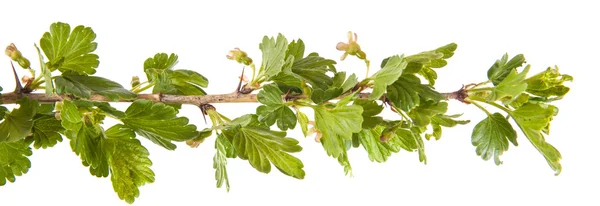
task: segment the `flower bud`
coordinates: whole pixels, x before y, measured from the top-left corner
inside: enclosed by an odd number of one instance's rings
[[[140,84],[140,80],[138,76],[133,76],[131,82],[131,86],[134,87],[138,86]]]
[[[30,66],[30,61],[26,58],[23,57],[21,52],[18,50],[14,44],[15,43],[11,43],[10,45],[6,47],[5,52],[6,55],[11,58],[11,60],[18,62],[19,65],[23,68],[29,68]]]
[[[230,50],[228,54],[227,56],[226,54],[227,59],[234,60],[237,62],[248,66],[249,65],[253,62],[251,58],[247,56],[247,53],[243,51],[238,48],[234,48],[234,50]]]
[[[21,53],[16,47],[13,42],[10,45],[6,47],[5,52],[6,55],[10,57],[13,61],[17,61],[18,59],[22,58],[22,54]]]

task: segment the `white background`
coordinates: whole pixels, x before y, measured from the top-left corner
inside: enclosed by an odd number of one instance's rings
[[[384,164],[370,162],[363,147],[350,151],[350,157],[355,177],[344,176],[343,169],[334,159],[327,157],[321,146],[311,138],[303,138],[298,128],[287,135],[299,139],[304,150],[296,156],[303,160],[307,174],[305,180],[297,180],[283,175],[274,169],[269,175],[255,171],[245,160],[229,160],[228,170],[232,188],[230,192],[216,188],[212,166],[214,136],[193,150],[181,142],[177,151],[167,151],[144,139],[142,143],[149,149],[156,177],[155,183],[143,186],[135,205],[363,205],[598,205],[599,186],[597,115],[597,80],[599,38],[597,6],[583,1],[570,1],[563,3],[548,1],[525,2],[521,1],[448,1],[411,3],[407,2],[349,1],[221,1],[217,3],[195,3],[172,1],[30,1],[12,0],[0,2],[0,46],[4,47],[12,42],[32,61],[32,67],[39,68],[34,45],[53,22],[60,21],[76,26],[81,24],[92,27],[97,34],[99,65],[97,75],[110,78],[128,87],[132,75],[143,77],[143,61],[158,52],[177,53],[180,60],[176,68],[196,70],[210,79],[208,93],[228,93],[234,90],[241,66],[224,58],[229,50],[239,46],[259,63],[261,54],[258,45],[263,35],[273,36],[280,32],[289,39],[302,38],[307,45],[307,52],[315,51],[326,57],[338,60],[342,52],[335,50],[336,42],[346,41],[346,32],[350,30],[358,33],[360,44],[377,69],[382,58],[395,54],[411,54],[455,42],[460,46],[448,66],[439,70],[438,91],[453,91],[465,84],[483,81],[491,64],[507,51],[511,56],[523,52],[534,74],[552,65],[558,65],[562,72],[573,75],[572,91],[559,103],[560,113],[553,121],[551,135],[546,139],[562,152],[563,173],[556,177],[544,159],[519,132],[519,147],[511,147],[501,158],[505,164],[498,166],[477,156],[470,140],[471,130],[485,115],[476,108],[451,101],[450,113],[465,113],[465,118],[473,120],[472,124],[444,130],[442,140],[426,142],[428,165],[419,164],[417,154],[403,151],[393,156]],[[0,188],[0,205],[126,205],[113,191],[110,179],[92,177],[65,141],[53,148],[34,151],[31,168],[27,174]],[[232,118],[255,110],[256,104],[215,104],[220,112]],[[14,86],[8,57],[0,59],[0,83],[7,92]],[[356,73],[364,78],[364,64],[353,57],[338,63],[338,69]],[[180,112],[201,128],[205,127],[198,108],[186,107]],[[386,111],[386,118],[399,118]],[[18,70],[22,76],[28,73],[24,70]]]

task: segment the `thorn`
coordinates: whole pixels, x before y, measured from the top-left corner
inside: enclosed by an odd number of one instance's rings
[[[16,71],[16,70],[12,61],[10,62],[12,67],[15,80],[16,84],[14,92],[18,94],[21,94],[23,92],[23,88],[21,84],[17,74]]]
[[[201,110],[203,117],[203,118],[205,122],[206,125],[207,123],[206,116],[207,114],[205,109],[204,104],[202,104],[198,106]]]
[[[237,87],[235,92],[234,92],[238,98],[240,94],[240,91],[242,84],[244,74],[245,68],[246,67],[243,67],[242,72],[242,73],[239,79],[240,79]]]

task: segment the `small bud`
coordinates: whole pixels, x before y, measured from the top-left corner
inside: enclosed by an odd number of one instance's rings
[[[187,139],[186,144],[192,148],[196,148],[203,142],[205,138],[201,138],[203,139],[195,140],[197,139],[188,140]]]
[[[34,79],[26,75],[22,77],[21,80],[23,84],[28,85],[32,83]]]
[[[140,84],[140,80],[138,76],[133,76],[131,82],[131,86],[134,87],[138,86]]]
[[[22,54],[21,53],[16,47],[13,42],[10,45],[6,47],[5,52],[6,55],[10,57],[13,61],[17,61],[18,59],[22,58]]]
[[[11,58],[11,60],[18,62],[18,63],[22,68],[26,68],[25,69],[30,67],[30,61],[26,58],[23,57],[22,54],[16,47],[12,42],[9,46],[7,46],[5,50],[5,54]]]
[[[238,48],[234,48],[234,50],[230,50],[228,54],[227,56],[226,54],[227,59],[234,60],[237,62],[248,66],[249,65],[253,63],[252,59],[248,57],[246,52],[243,51]]]

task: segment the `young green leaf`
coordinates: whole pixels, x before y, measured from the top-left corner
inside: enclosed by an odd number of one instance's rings
[[[441,139],[442,131],[442,126],[445,127],[453,127],[459,124],[464,125],[470,123],[470,120],[456,120],[453,118],[457,118],[463,115],[462,114],[450,115],[441,114],[438,114],[431,117],[431,125],[433,130],[433,134],[426,134],[425,138],[429,141],[432,136],[437,140]]]
[[[103,130],[100,125],[94,123],[94,116],[88,114],[84,115],[81,114],[77,106],[71,101],[67,100],[63,100],[62,108],[60,112],[61,123],[65,130],[65,136],[70,139],[70,144],[73,151],[80,156],[84,166],[90,166],[90,173],[98,177],[107,177],[109,172],[109,167],[106,155],[103,151],[103,146],[101,142],[104,135]]]
[[[171,70],[178,62],[178,57],[176,54],[172,53],[169,55],[165,53],[156,53],[153,58],[147,58],[144,63],[144,70],[150,69],[165,70]],[[149,76],[148,79],[152,79]]]
[[[147,75],[148,81],[154,83],[153,93],[173,94],[184,95],[204,95],[207,93],[201,88],[206,88],[208,85],[208,79],[200,74],[194,71],[181,69],[175,70],[173,68],[178,62],[178,56],[172,52],[169,56],[165,53],[157,53],[153,57],[147,59],[144,63],[144,71]]]
[[[303,41],[300,39],[296,40],[293,40],[288,46],[286,53],[286,58],[291,55],[292,57],[293,55],[295,59],[302,59],[304,56],[305,49],[305,45]]]
[[[226,167],[227,163],[227,157],[232,155],[235,151],[233,150],[233,146],[226,137],[219,133],[215,141],[215,146],[216,152],[213,158],[213,167],[215,170],[216,187],[219,188],[225,183],[227,192],[230,188]]]
[[[262,52],[262,63],[257,77],[264,77],[268,79],[275,76],[281,72],[286,59],[286,51],[288,46],[288,42],[286,38],[282,34],[278,34],[276,39],[272,37],[271,38],[264,36],[261,44],[259,44],[259,47]]]
[[[86,108],[90,110],[99,110],[99,112],[103,115],[108,115],[114,118],[120,119],[126,117],[125,113],[113,107],[107,102],[94,101],[84,100],[73,100],[75,101],[71,101],[79,108]]]
[[[114,191],[118,194],[119,198],[130,204],[134,202],[135,198],[139,197],[139,188],[147,183],[153,183],[155,174],[150,168],[153,162],[148,158],[149,153],[145,147],[141,145],[140,141],[134,138],[136,134],[122,126],[116,126],[108,129],[105,133],[106,138],[102,140],[102,146],[108,158],[108,164],[110,167],[111,179]]]
[[[57,22],[50,25],[50,32],[46,32],[40,40],[40,45],[46,56],[49,60],[49,67],[50,71],[54,71],[58,69],[60,72],[72,71],[82,75],[90,75],[95,73],[99,64],[98,55],[91,53],[97,49],[97,43],[93,41],[97,36],[91,28],[80,25],[76,27],[71,31],[69,24]]]
[[[416,76],[412,74],[404,74],[395,82],[387,87],[387,93],[386,97],[396,106],[400,108],[405,111],[408,111],[420,104],[422,98],[428,100],[440,101],[444,99],[444,97],[430,86],[429,85],[421,84],[420,79]]]
[[[32,142],[35,149],[43,148],[44,149],[51,147],[55,145],[63,140],[61,134],[64,130],[61,124],[61,121],[57,120],[54,115],[47,115],[37,114],[33,122],[32,135],[27,137],[26,142]]]
[[[408,62],[403,58],[405,57],[396,55],[389,58],[389,59],[383,68],[375,73],[371,77],[374,81],[374,87],[372,93],[368,96],[369,100],[378,100],[385,92],[387,87],[397,81],[402,74],[402,72],[406,66]]]
[[[530,104],[528,103],[511,112],[510,114],[528,139],[532,144],[545,158],[551,168],[555,171],[555,175],[560,174],[562,168],[560,161],[562,157],[559,151],[552,145],[546,142],[542,131],[547,128],[554,115],[555,117],[557,109],[555,106],[549,105]]]
[[[7,182],[7,180],[10,182],[15,182],[16,176],[20,176],[28,172],[29,168],[31,167],[31,163],[27,156],[32,156],[32,151],[28,144],[25,143],[23,139],[11,142],[0,142],[0,186],[4,186]]]
[[[301,161],[288,153],[301,151],[302,149],[298,144],[297,140],[285,137],[286,132],[272,131],[266,128],[252,125],[243,126],[238,125],[222,131],[234,147],[238,157],[248,161],[254,168],[261,172],[268,173],[271,171],[271,163],[284,174],[300,179],[304,179],[305,173],[303,169],[304,165]]]
[[[124,125],[134,130],[137,134],[145,137],[157,144],[169,150],[173,150],[177,147],[170,141],[183,141],[195,138],[198,134],[196,126],[187,123],[190,121],[185,117],[176,117],[177,112],[174,108],[161,103],[154,103],[149,100],[137,100],[131,104],[125,112],[126,117],[121,119]]]
[[[312,94],[311,95],[311,100],[316,104],[321,104],[340,96],[343,93],[342,88],[334,87],[335,88],[330,88],[324,91],[325,90],[318,89],[314,89]]]
[[[518,145],[516,138],[517,136],[516,132],[504,116],[498,112],[490,115],[475,126],[472,133],[471,139],[473,146],[476,146],[476,151],[477,155],[482,157],[485,160],[489,160],[493,155],[495,164],[498,165],[503,164],[499,157],[509,148],[509,141],[516,146]]]
[[[531,66],[527,65],[523,71],[519,73],[515,70],[511,70],[505,78],[498,84],[494,87],[492,91],[488,97],[488,101],[495,101],[504,98],[511,99],[505,102],[509,103],[515,99],[523,92],[527,89],[527,84],[524,80]]]
[[[436,115],[445,113],[447,110],[448,103],[446,102],[440,102],[436,103],[433,101],[425,101],[427,102],[423,102],[418,106],[413,109],[409,112],[409,116],[412,120],[414,124],[421,127],[425,127],[431,123],[431,118]]]
[[[454,55],[454,52],[457,48],[457,44],[451,43],[444,46],[438,48],[434,50],[424,52],[406,57],[407,65],[403,73],[410,74],[418,74],[424,77],[428,81],[430,86],[434,85],[437,78],[437,74],[432,68],[441,68],[447,65],[447,61],[446,60]],[[386,63],[388,59],[386,59],[382,62],[382,66]]]
[[[331,77],[330,77],[325,73],[329,70],[327,68],[337,63],[335,61],[318,56],[308,56],[303,58],[296,58],[291,68],[291,72],[299,79],[303,80],[309,84],[314,88],[318,88],[324,90],[331,86],[333,82]]]
[[[383,105],[381,105],[377,104],[377,102],[373,100],[358,99],[353,102],[354,105],[358,105],[362,107],[363,109],[362,115],[363,119],[362,126],[363,129],[371,129],[383,122],[383,118],[379,116],[376,115],[380,114],[383,110]]]
[[[55,77],[56,89],[57,94],[61,95],[64,94],[71,94],[77,97],[88,99],[90,98],[91,94],[98,94],[104,96],[112,101],[116,101],[120,98],[125,99],[132,99],[138,96],[136,94],[124,88],[119,84],[103,77],[91,76],[78,75],[64,74],[64,75]]]
[[[352,134],[360,131],[363,120],[362,116],[363,108],[358,105],[347,106],[338,104],[335,108],[331,109],[326,107],[323,105],[317,105],[312,107],[314,111],[316,128],[322,133],[321,141],[328,155],[337,158],[345,151],[344,140],[351,140]]]
[[[309,121],[307,115],[302,112],[298,110],[296,112],[298,122],[300,125],[300,127],[305,137],[308,135],[308,123]]]
[[[398,139],[400,143],[398,145],[403,149],[407,151],[412,152],[419,150],[421,150],[422,146],[422,141],[419,141],[420,138],[418,134],[416,134],[411,131],[407,129],[397,129],[394,133],[395,135]],[[393,141],[394,138],[389,139]]]
[[[276,121],[278,127],[283,131],[295,128],[296,124],[296,116],[290,108],[286,105],[282,98],[283,93],[278,87],[273,84],[269,84],[262,87],[264,88],[258,93],[257,98],[260,103],[265,104],[258,107],[256,111],[259,121],[264,122],[269,126],[273,125]]]
[[[392,137],[385,142],[381,141],[382,132],[384,131],[385,127],[380,125],[372,129],[364,129],[357,133],[360,143],[368,153],[369,159],[372,161],[376,161],[380,163],[385,162],[392,153],[396,153],[400,151],[401,147],[401,143],[396,135],[392,132]]]
[[[501,59],[497,60],[491,67],[488,71],[487,74],[488,78],[494,85],[498,85],[501,82],[513,71],[524,63],[525,63],[525,59],[524,55],[520,54],[519,54],[515,56],[509,61],[508,60],[508,54],[504,54]]]
[[[425,164],[427,163],[427,159],[426,157],[423,139],[422,140],[421,134],[423,133],[423,129],[418,127],[413,127],[409,129],[411,130],[410,131],[414,140],[419,157],[419,161],[424,163]],[[399,129],[397,132],[396,134],[400,136],[400,135],[404,135],[405,137],[403,138],[410,138],[410,134],[409,136],[405,131],[408,131]],[[399,131],[404,131],[402,132],[398,132]]]
[[[341,155],[337,158],[340,165],[344,167],[344,171],[345,175],[353,176],[352,175],[352,168],[348,158],[348,155],[346,150],[344,150]]]
[[[527,84],[527,89],[526,91],[534,95],[545,97],[550,97],[555,96],[560,98],[567,94],[570,88],[563,85],[564,82],[570,81],[574,80],[572,76],[565,74],[560,74],[557,67],[549,67],[544,71],[537,74],[525,80]]]
[[[36,113],[38,106],[37,100],[30,100],[27,96],[17,101],[17,105],[18,103],[20,108],[14,109],[9,113],[5,113],[7,112],[6,108],[2,109],[0,107],[0,112],[3,113],[4,119],[0,124],[0,142],[12,142],[17,141],[23,139],[30,134],[31,130],[33,126],[33,119]]]
[[[40,67],[41,73],[45,81],[45,88],[46,96],[49,96],[53,94],[54,92],[54,86],[50,69],[45,63],[44,59],[39,48],[35,43],[34,45],[38,53],[38,55],[40,63]]]
[[[208,85],[208,80],[203,76],[195,71],[178,69],[180,70],[162,70],[150,69],[146,71],[154,76],[150,80],[155,82],[155,86],[153,88],[153,93],[173,94],[182,95],[206,95],[206,92],[201,88],[206,88]]]

